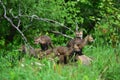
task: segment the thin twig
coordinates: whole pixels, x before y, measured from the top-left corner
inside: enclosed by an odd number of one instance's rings
[[[13,18],[18,19],[18,16],[16,16],[12,13],[12,9],[10,9],[9,12],[12,16]]]
[[[79,28],[77,22],[76,23],[76,30],[77,32]]]
[[[17,27],[19,28],[21,21],[19,18]]]
[[[69,36],[58,31],[51,31],[51,32],[62,35],[65,37],[72,39],[74,38],[70,36]]]

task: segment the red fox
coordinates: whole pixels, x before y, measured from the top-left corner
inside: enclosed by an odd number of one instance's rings
[[[42,36],[41,36],[35,39],[34,40],[35,44],[40,44],[41,48],[43,51],[47,50],[49,46],[52,48],[53,48],[52,42],[49,36],[44,36],[46,35]]]

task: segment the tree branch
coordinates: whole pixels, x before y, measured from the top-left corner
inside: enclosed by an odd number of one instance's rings
[[[76,30],[77,32],[79,28],[77,22],[76,23]]]
[[[0,1],[1,6],[2,5],[4,12],[4,18],[9,22],[10,22],[11,25],[21,34],[22,38],[23,39],[25,43],[27,43],[27,39],[24,35],[22,31],[19,29],[20,23],[21,22],[19,18],[18,25],[16,26],[13,22],[6,14],[7,12],[5,11],[7,11],[5,6],[1,0]]]
[[[26,15],[21,15],[20,10],[19,11],[19,17],[18,16],[14,16],[12,12],[12,10],[10,10],[11,15],[15,18],[23,17],[26,17],[31,19],[32,22],[33,20],[34,19],[44,21],[50,23],[57,24],[69,30],[73,33],[75,32],[69,28],[61,23],[57,22],[57,21],[45,18],[40,18],[39,16],[35,15],[30,15],[32,16]],[[60,32],[57,32],[53,31],[53,33],[59,34],[65,36],[63,37],[71,38],[73,38],[69,36]],[[20,20],[21,19],[19,19],[19,20]],[[19,27],[19,24],[18,25]]]
[[[51,32],[62,35],[68,38],[73,39],[73,37],[69,36],[58,31],[51,31]]]
[[[74,33],[75,32],[63,24],[57,21],[51,19],[45,18],[40,18],[39,16],[35,15],[30,15],[32,16],[26,15],[19,15],[22,17],[26,17],[31,18],[31,22],[33,19],[44,21],[50,23],[56,24],[61,26],[69,30]]]
[[[50,23],[59,25],[67,29],[73,33],[75,32],[63,24],[57,21],[51,19],[43,18],[40,17],[34,14],[30,16],[28,15],[22,15],[21,12],[20,5],[19,3],[18,14],[16,17],[12,12],[12,9],[9,10],[9,12],[12,16],[13,18],[18,19],[18,22],[16,26],[11,19],[6,15],[6,8],[2,1],[0,0],[0,4],[1,4],[4,10],[4,17],[9,23],[10,21],[10,23],[22,36],[22,37],[27,44],[27,40],[23,33],[19,28],[21,22],[20,18],[23,18],[21,17],[25,18],[26,17],[31,19],[31,21],[35,19],[38,20],[44,21]],[[69,36],[60,32],[53,31],[53,33],[56,33],[64,36],[68,38],[73,38]]]

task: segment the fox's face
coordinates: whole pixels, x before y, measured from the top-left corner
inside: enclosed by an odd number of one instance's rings
[[[80,37],[82,40],[83,36],[83,31],[79,31],[81,32],[75,32],[76,36],[76,37]]]
[[[92,36],[93,35],[88,35],[88,40],[89,42],[93,42],[94,40]]]

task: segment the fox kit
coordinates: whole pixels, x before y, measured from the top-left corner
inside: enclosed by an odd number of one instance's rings
[[[52,48],[53,48],[52,42],[49,36],[44,35],[39,37],[35,39],[34,40],[35,44],[40,44],[41,48],[43,51],[47,50],[49,46]]]

